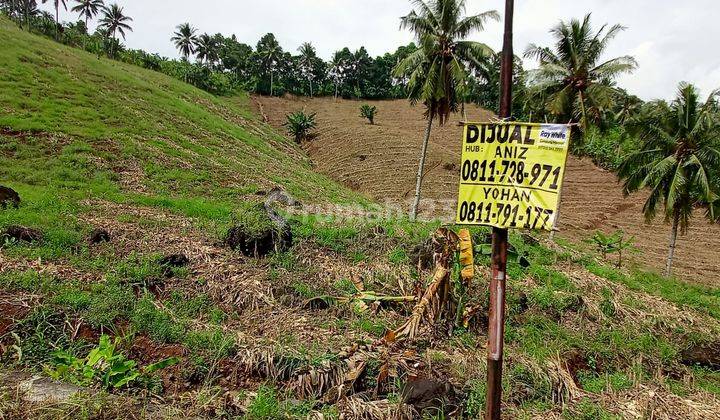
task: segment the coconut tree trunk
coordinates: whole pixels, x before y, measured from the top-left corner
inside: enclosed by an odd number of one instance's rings
[[[272,70],[271,71],[271,77],[270,92],[270,96],[273,96],[273,90],[274,74]]]
[[[419,204],[421,193],[421,188],[428,144],[431,131],[432,124],[433,118],[429,116],[421,152],[418,171],[417,173],[415,195],[414,200],[411,211],[410,218],[411,220],[415,220],[417,216]]]
[[[310,96],[312,99],[313,95],[313,89],[312,80],[311,78],[307,79],[309,80],[310,90]]]
[[[335,93],[334,99],[337,100],[338,96],[338,91],[339,85],[336,80],[336,84]]]
[[[587,119],[584,96],[582,89],[581,91],[579,91],[580,104],[581,108],[582,122],[583,133],[587,132]]]
[[[670,277],[672,274],[672,267],[676,245],[679,223],[679,211],[675,210],[673,218],[673,222],[669,240],[669,250],[665,272],[665,277]]]
[[[59,27],[59,2],[60,1],[56,0],[55,6],[56,12],[56,18],[55,35],[55,39],[58,40],[59,38],[58,25]]]

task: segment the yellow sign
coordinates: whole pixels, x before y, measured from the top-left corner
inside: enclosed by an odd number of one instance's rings
[[[456,221],[460,224],[475,224],[507,228],[551,230],[555,224],[571,132],[570,126],[564,125],[499,122],[493,123],[466,124],[463,133],[461,174]]]

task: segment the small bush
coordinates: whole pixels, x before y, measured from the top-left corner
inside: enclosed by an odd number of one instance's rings
[[[317,126],[315,119],[316,113],[308,114],[302,111],[298,111],[291,114],[286,115],[287,120],[283,125],[288,129],[289,134],[293,135],[295,140],[298,144],[307,139],[309,132]]]
[[[50,377],[56,380],[65,380],[83,386],[88,386],[96,382],[101,384],[103,388],[107,389],[124,387],[137,380],[156,371],[177,363],[178,358],[169,358],[139,369],[136,361],[127,359],[117,348],[119,341],[117,337],[112,344],[108,335],[101,335],[98,346],[91,350],[86,357],[81,359],[61,350],[54,352],[55,362],[53,366],[44,368]]]
[[[374,119],[377,114],[377,109],[375,106],[371,106],[367,104],[363,104],[360,108],[360,117],[368,119],[369,123],[374,126]]]

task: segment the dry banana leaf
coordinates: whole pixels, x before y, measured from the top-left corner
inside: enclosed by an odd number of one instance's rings
[[[460,263],[462,267],[461,276],[466,287],[474,277],[474,269],[473,248],[471,236],[469,230],[465,229],[461,229],[458,234],[459,239]]]

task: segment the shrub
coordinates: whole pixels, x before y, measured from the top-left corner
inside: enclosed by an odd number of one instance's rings
[[[308,132],[316,127],[315,117],[316,113],[308,114],[302,111],[298,111],[286,116],[287,121],[283,124],[288,130],[289,134],[294,136],[296,143],[300,143],[308,137]]]
[[[360,116],[367,119],[372,126],[374,123],[374,119],[377,114],[377,109],[375,106],[371,106],[367,104],[363,104],[360,108]]]
[[[129,360],[120,352],[116,350],[120,339],[116,339],[112,344],[108,335],[101,335],[98,346],[91,350],[85,358],[81,359],[61,350],[54,353],[55,363],[54,367],[46,367],[45,371],[55,380],[65,380],[83,386],[88,386],[98,381],[106,389],[123,387],[139,379],[144,375],[148,375],[160,369],[176,364],[179,360],[173,357],[138,369],[137,363],[133,360]]]

